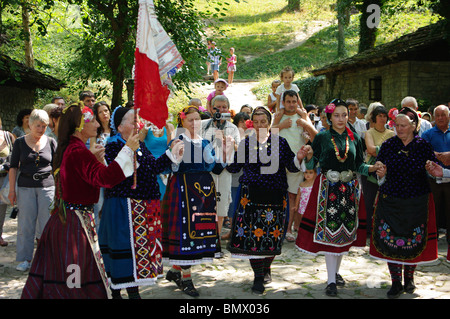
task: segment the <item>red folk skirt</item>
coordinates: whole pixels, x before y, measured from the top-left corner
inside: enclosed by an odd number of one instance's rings
[[[339,181],[335,183],[329,182],[324,174],[320,174],[315,180],[305,212],[300,225],[296,242],[296,247],[301,251],[313,254],[327,254],[342,255],[348,253],[351,247],[365,247],[367,233],[366,212],[362,194],[358,180],[354,179],[349,182],[343,182]]]
[[[29,275],[21,295],[21,299],[104,299],[109,298],[108,284],[102,258],[98,244],[93,215],[93,205],[89,207],[71,207],[69,203],[66,207],[66,222],[62,223],[58,214],[54,213],[47,223],[41,236],[30,270]]]

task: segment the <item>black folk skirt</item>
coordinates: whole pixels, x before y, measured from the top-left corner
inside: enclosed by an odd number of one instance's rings
[[[287,227],[288,217],[287,190],[270,190],[248,185],[240,185],[240,196],[236,211],[233,218],[231,239],[228,245],[228,249],[231,253],[232,257],[248,259],[270,257],[281,254],[282,245]]]

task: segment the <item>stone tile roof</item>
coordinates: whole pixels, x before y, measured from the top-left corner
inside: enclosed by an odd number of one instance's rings
[[[21,63],[12,59],[6,55],[0,54],[0,85],[7,85],[25,88],[39,88],[53,90],[59,90],[66,85],[61,80],[28,67]]]
[[[405,35],[391,42],[377,46],[375,48],[367,50],[350,57],[311,71],[314,76],[317,76],[329,73],[342,72],[348,70],[352,70],[364,67],[372,67],[379,66],[406,60],[425,60],[450,61],[450,46],[447,38],[449,35],[444,23],[439,22],[428,26],[420,28],[416,31]],[[431,50],[431,48],[439,48],[439,50]]]

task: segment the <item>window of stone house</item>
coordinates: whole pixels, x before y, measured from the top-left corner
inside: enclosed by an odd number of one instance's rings
[[[378,76],[379,77],[370,78],[369,81],[369,99],[375,101],[381,101],[382,99],[382,78]]]

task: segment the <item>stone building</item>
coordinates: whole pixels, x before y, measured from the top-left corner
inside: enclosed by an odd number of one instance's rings
[[[378,100],[389,108],[400,105],[401,100],[406,96],[413,96],[425,106],[450,103],[450,45],[448,41],[446,31],[442,24],[436,23],[419,29],[415,32],[403,36],[389,43],[384,44],[342,60],[312,71],[313,76],[325,76],[316,91],[316,104],[325,105],[333,98],[339,98],[343,99],[354,98],[367,105]]]
[[[16,125],[16,118],[19,111],[26,108],[33,108],[35,100],[35,92],[37,88],[57,91],[61,89],[64,85],[61,81],[51,76],[42,73],[34,69],[29,68],[5,55],[0,54],[0,117],[2,121],[2,125],[3,129],[11,131]]]

